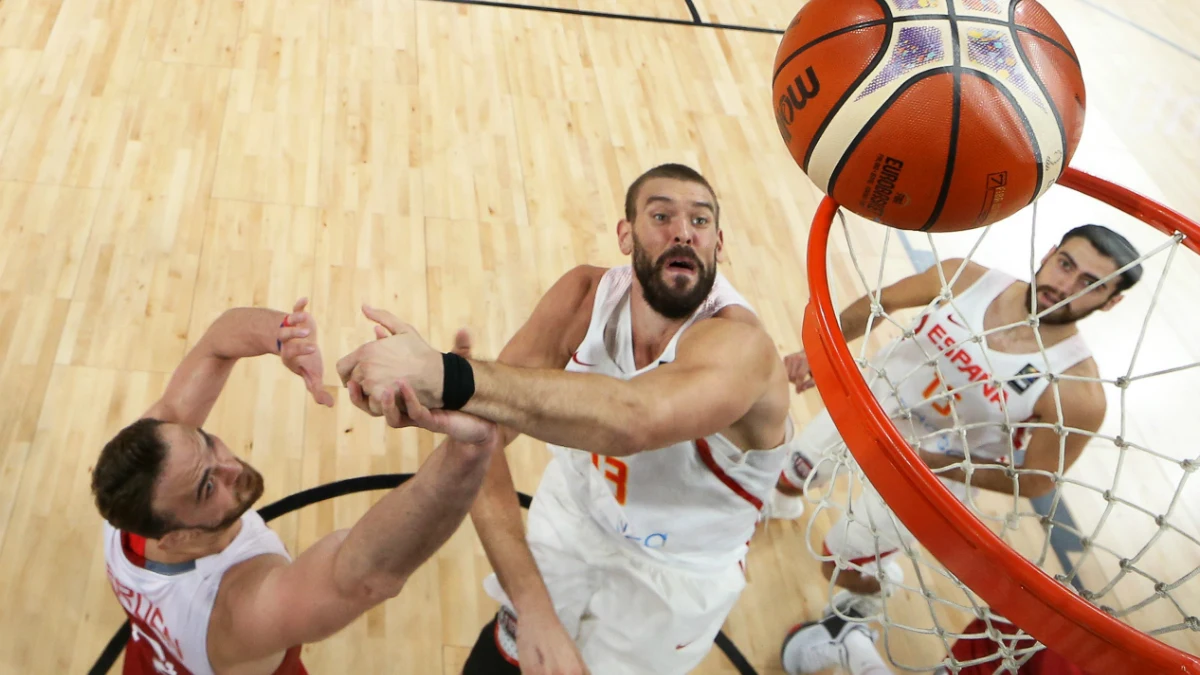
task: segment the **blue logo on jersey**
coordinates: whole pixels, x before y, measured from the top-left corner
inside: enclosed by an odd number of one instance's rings
[[[1016,377],[1018,378],[1009,381],[1008,385],[1019,394],[1023,394],[1041,377],[1041,373],[1031,364],[1027,364],[1014,375],[1018,376],[1032,374],[1032,377],[1024,378]]]
[[[655,549],[664,547],[669,536],[665,533],[653,533],[644,537],[628,534],[629,527],[627,522],[623,522],[619,531],[626,539],[636,543],[647,548]]]

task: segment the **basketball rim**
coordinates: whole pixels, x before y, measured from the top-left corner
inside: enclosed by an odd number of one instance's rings
[[[842,333],[831,294],[826,258],[830,233],[840,205],[827,195],[819,206],[809,234],[807,260],[810,295],[803,322],[802,341],[819,394],[854,459],[893,512],[927,550],[965,586],[1031,636],[1089,672],[1110,674],[1185,673],[1200,675],[1200,659],[1168,645],[1108,615],[1019,554],[971,513],[919,458],[872,393]],[[1200,255],[1200,226],[1179,213],[1117,184],[1069,167],[1057,183],[1117,208],[1170,236],[1184,235],[1183,245]]]

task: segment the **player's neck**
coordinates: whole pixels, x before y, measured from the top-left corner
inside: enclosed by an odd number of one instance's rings
[[[146,540],[145,551],[144,555],[146,559],[163,564],[173,564],[187,562],[219,553],[229,546],[241,531],[242,523],[240,519],[228,528],[220,532],[203,534],[176,547],[164,548],[158,540]]]
[[[686,323],[687,319],[668,319],[651,308],[638,289],[630,298],[630,311],[633,354],[636,368],[640,369],[650,364],[660,356],[680,328]]]

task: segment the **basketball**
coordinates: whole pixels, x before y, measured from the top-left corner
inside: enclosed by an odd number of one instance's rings
[[[778,128],[794,160],[823,192],[861,217],[900,229],[944,232],[974,229],[1004,219],[1032,203],[1056,182],[1076,150],[1084,126],[1085,88],[1078,58],[1065,33],[1045,8],[1034,0],[811,0],[799,11],[784,34],[775,59],[773,99]]]

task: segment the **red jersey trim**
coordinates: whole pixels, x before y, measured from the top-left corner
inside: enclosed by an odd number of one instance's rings
[[[145,549],[146,540],[143,537],[122,531],[120,535],[121,547],[127,559],[136,566],[142,568],[146,568]]]
[[[699,456],[708,469],[723,483],[739,496],[746,500],[758,510],[763,509],[763,502],[748,491],[724,472],[722,468],[715,462],[711,448],[706,439],[701,438],[695,441]]]

